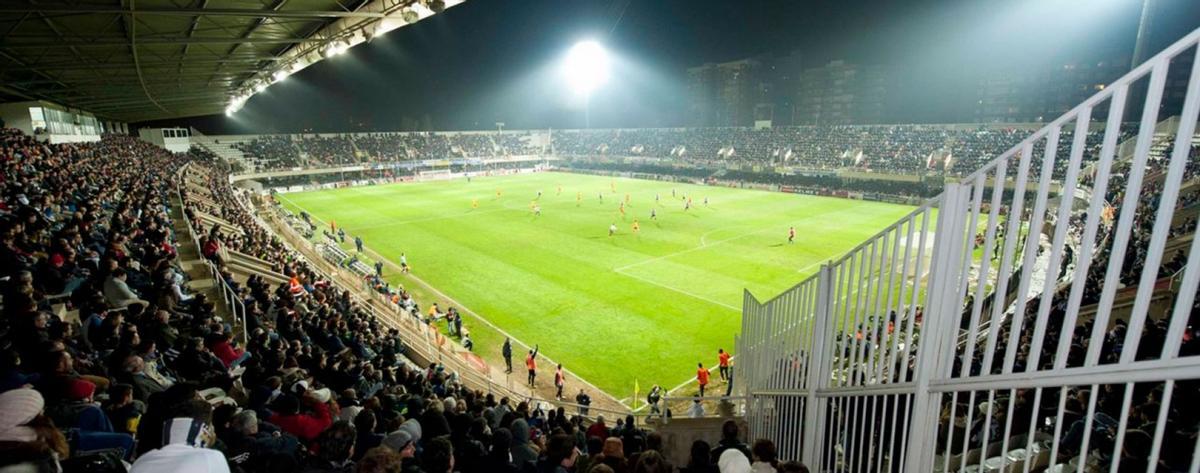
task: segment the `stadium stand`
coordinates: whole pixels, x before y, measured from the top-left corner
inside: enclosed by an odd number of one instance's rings
[[[0,135],[4,175],[2,275],[4,279],[3,396],[0,448],[6,463],[61,464],[66,471],[82,471],[83,466],[132,460],[177,439],[163,437],[163,422],[185,414],[213,419],[217,444],[235,471],[345,466],[351,458],[325,453],[309,456],[309,446],[333,449],[340,431],[362,439],[356,459],[387,438],[418,440],[451,433],[462,471],[492,471],[479,435],[487,429],[508,433],[503,423],[522,435],[513,445],[525,450],[530,429],[575,431],[583,417],[568,418],[562,409],[545,412],[539,406],[466,389],[455,374],[436,362],[423,369],[407,359],[396,328],[386,328],[346,292],[319,275],[253,221],[236,202],[214,156],[198,149],[176,156],[130,137],[107,136],[97,144],[47,145],[7,128]],[[181,251],[212,262],[214,282],[202,261],[187,262]],[[185,241],[193,226],[205,231],[195,242]],[[217,287],[230,287],[236,298],[224,299]],[[240,315],[226,306],[245,305]],[[177,185],[182,202],[171,199]],[[209,401],[198,409],[191,400]]]

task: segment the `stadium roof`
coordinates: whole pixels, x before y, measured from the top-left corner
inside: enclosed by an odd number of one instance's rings
[[[85,110],[107,118],[131,122],[221,113],[232,102],[240,102],[276,79],[323,59],[331,51],[347,48],[462,2],[455,0],[16,0],[0,4],[0,101],[42,99]]]

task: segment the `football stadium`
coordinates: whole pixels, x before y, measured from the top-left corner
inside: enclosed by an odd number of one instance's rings
[[[792,473],[801,472],[1200,472],[1200,130],[1200,4],[1171,0],[961,2],[593,1],[384,0],[71,2],[54,0],[0,6],[0,472]]]

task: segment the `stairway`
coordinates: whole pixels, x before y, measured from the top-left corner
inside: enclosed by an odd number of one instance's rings
[[[249,161],[243,152],[235,147],[230,143],[221,143],[214,139],[201,133],[196,128],[191,128],[191,142],[215,154],[229,163],[242,166],[242,168],[248,171],[254,171],[257,167]]]

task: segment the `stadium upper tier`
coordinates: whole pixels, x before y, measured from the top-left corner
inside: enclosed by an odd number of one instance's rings
[[[813,171],[851,170],[875,173],[911,175],[966,175],[1022,140],[1030,130],[1030,125],[997,126],[983,125],[878,125],[874,126],[827,126],[756,129],[746,128],[569,130],[450,133],[428,133],[424,132],[309,135],[226,136],[220,139],[233,142],[258,170],[267,170],[434,159],[522,156],[595,157],[632,157],[703,168],[740,169],[756,166]],[[1101,133],[1092,131],[1087,137],[1088,148],[1094,152],[1100,143]],[[1060,136],[1063,149],[1074,138],[1069,130]],[[1055,169],[1056,177],[1066,169]]]

